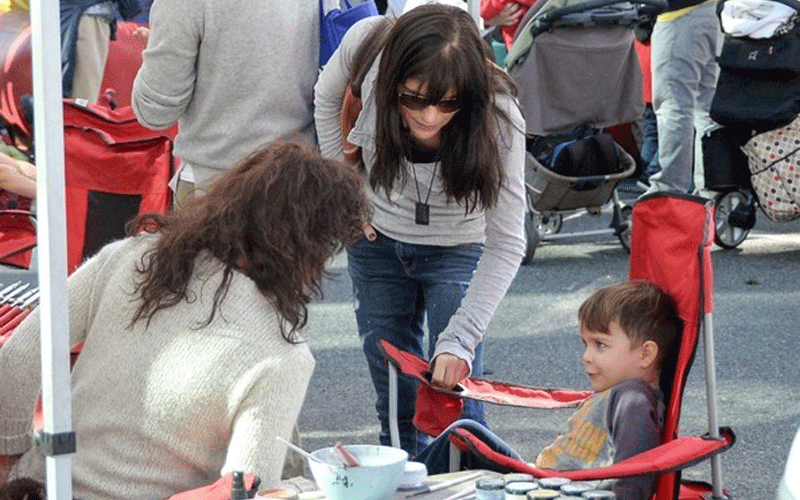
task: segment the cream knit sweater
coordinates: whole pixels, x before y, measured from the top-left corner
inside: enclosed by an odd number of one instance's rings
[[[279,481],[286,448],[275,440],[276,435],[288,438],[301,407],[315,362],[306,344],[291,345],[279,333],[279,319],[250,279],[236,272],[224,301],[210,326],[198,327],[209,316],[213,294],[222,276],[219,260],[199,257],[190,287],[192,299],[155,314],[148,328],[143,320],[127,328],[137,303],[132,295],[135,266],[156,237],[141,236],[112,243],[79,269],[69,278],[70,343],[86,342],[72,373],[73,423],[77,438],[77,451],[73,458],[74,497],[83,500],[155,500],[215,481],[222,473],[237,469],[257,473],[268,486]],[[24,454],[10,476],[43,477],[43,459],[37,447],[31,447],[31,422],[40,385],[39,314],[35,310],[0,351],[0,454]]]

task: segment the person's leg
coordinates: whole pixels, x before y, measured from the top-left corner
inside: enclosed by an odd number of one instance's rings
[[[694,149],[694,112],[697,94],[704,68],[707,64],[708,52],[707,41],[697,34],[706,29],[705,15],[698,18],[696,11],[708,6],[702,6],[673,20],[656,22],[651,41],[651,57],[653,88],[653,106],[657,119],[658,141],[658,155],[661,171],[652,177],[650,191],[670,190],[687,193],[692,185]]]
[[[704,168],[701,141],[703,136],[707,135],[721,126],[712,120],[709,113],[716,89],[716,85],[719,73],[719,67],[716,61],[718,50],[722,42],[722,34],[714,5],[701,5],[697,13],[698,19],[698,24],[704,23],[705,29],[696,35],[705,42],[704,46],[707,51],[705,55],[705,64],[702,70],[699,83],[694,125],[696,130],[694,185],[696,190],[704,188]]]
[[[378,340],[385,339],[401,349],[422,357],[422,311],[418,309],[418,285],[407,274],[397,255],[397,242],[379,233],[376,241],[370,242],[364,237],[348,249],[348,266],[353,288],[356,318],[363,349],[377,397],[376,408],[381,427],[379,438],[382,444],[390,445],[389,423],[388,374],[387,362],[379,348]],[[427,439],[422,433],[418,433],[413,425],[414,403],[416,395],[416,384],[414,380],[403,376],[398,376],[398,419],[401,447],[412,455],[427,444]]]
[[[71,98],[76,99],[82,98],[92,103],[96,103],[99,97],[109,50],[110,26],[106,20],[98,16],[88,15],[83,15],[79,21],[74,68],[74,74]]]
[[[642,141],[641,156],[643,163],[643,170],[641,179],[646,181],[660,170],[658,162],[658,138],[656,117],[651,104],[647,103],[644,110],[642,118]]]
[[[418,245],[413,247],[415,264],[411,272],[413,277],[422,284],[429,335],[428,355],[429,359],[433,354],[439,334],[444,330],[459,307],[468,288],[478,262],[483,252],[483,246],[479,244],[468,244],[449,247],[427,246]],[[465,398],[462,418],[474,420],[486,426],[484,404],[475,400]],[[472,366],[471,377],[483,377],[483,357],[484,341],[477,346]]]
[[[457,428],[465,429],[474,435],[493,450],[518,460],[522,460],[521,456],[512,448],[501,439],[480,423],[467,419],[457,421],[450,426],[415,457],[415,460],[425,464],[429,474],[439,474],[449,472],[450,443],[449,438],[450,431]],[[500,472],[509,472],[504,468],[500,467],[468,451],[462,452],[460,469],[485,469]]]

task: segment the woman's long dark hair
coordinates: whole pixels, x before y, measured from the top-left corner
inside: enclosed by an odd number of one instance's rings
[[[456,201],[465,203],[467,212],[474,210],[476,206],[489,207],[495,205],[503,176],[498,140],[499,119],[510,122],[510,118],[494,102],[495,95],[503,92],[516,96],[516,87],[510,77],[492,62],[492,57],[473,20],[464,9],[440,4],[427,4],[415,8],[398,18],[392,26],[382,51],[375,91],[378,117],[376,131],[377,158],[368,178],[373,189],[383,188],[388,196],[396,179],[408,175],[402,162],[411,149],[411,137],[403,127],[398,102],[399,89],[405,80],[414,78],[427,83],[427,97],[434,101],[441,100],[453,86],[461,103],[461,108],[443,129],[439,155],[445,192]]]
[[[215,291],[211,315],[200,326],[208,325],[213,319],[226,294],[236,269],[254,281],[258,289],[290,326],[289,331],[282,331],[284,338],[293,343],[297,331],[306,324],[309,293],[320,295],[325,262],[332,254],[356,239],[361,232],[366,216],[367,203],[364,196],[361,175],[350,167],[324,158],[316,151],[289,142],[274,144],[260,149],[223,175],[209,187],[207,193],[167,216],[145,215],[135,221],[135,227],[160,234],[153,248],[144,254],[136,269],[140,277],[135,290],[142,300],[130,324],[140,320],[149,322],[156,313],[191,298],[187,296],[188,285],[193,275],[195,259],[206,251],[224,265],[222,282]]]

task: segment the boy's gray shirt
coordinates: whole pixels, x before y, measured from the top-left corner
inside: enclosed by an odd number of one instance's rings
[[[642,381],[627,381],[612,387],[606,391],[595,393],[583,403],[569,419],[567,433],[560,436],[539,454],[536,461],[536,466],[564,470],[597,468],[610,465],[660,445],[665,409],[662,392]],[[654,490],[655,475],[647,475],[604,481],[598,484],[600,488],[613,490],[619,499],[630,500],[648,500]]]

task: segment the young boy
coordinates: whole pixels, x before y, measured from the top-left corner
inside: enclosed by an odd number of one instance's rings
[[[535,466],[560,470],[595,468],[612,464],[658,445],[663,421],[664,405],[660,384],[661,366],[683,328],[673,300],[654,285],[643,281],[632,281],[609,286],[595,291],[580,307],[578,313],[582,340],[585,346],[582,361],[595,393],[579,406],[568,422],[567,431],[539,454]],[[521,456],[486,428],[470,420],[460,420],[453,424],[415,458],[426,464],[430,474],[447,472],[449,457],[448,431],[455,427],[465,428],[499,452],[521,460]],[[648,499],[653,494],[656,476],[650,475],[603,481],[596,487],[613,490],[619,500]],[[462,469],[482,468],[498,470],[496,466],[469,452],[462,453]]]

